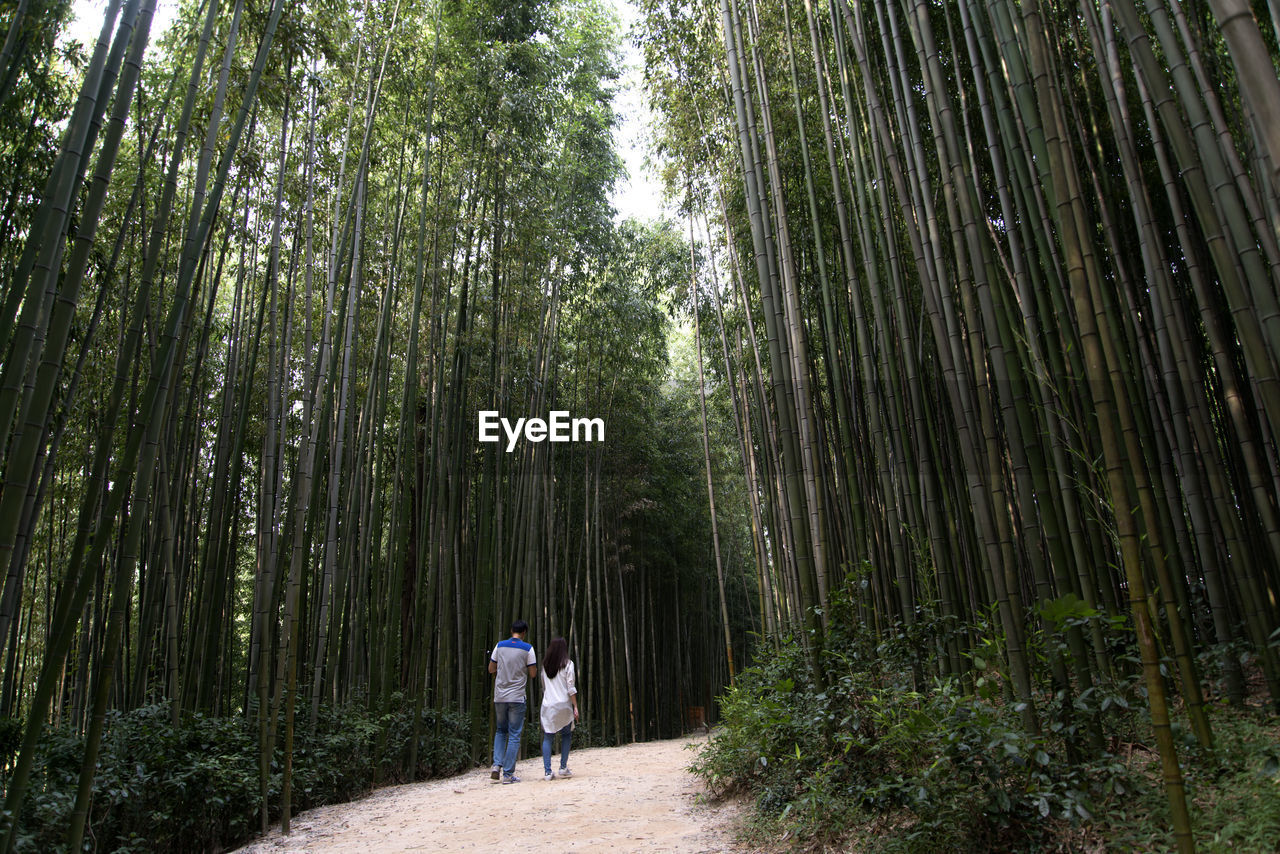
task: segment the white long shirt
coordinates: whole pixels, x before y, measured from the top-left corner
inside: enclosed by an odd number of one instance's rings
[[[565,665],[553,678],[549,678],[544,668],[541,674],[541,679],[543,692],[540,716],[543,732],[557,732],[574,722],[573,705],[570,697],[577,694],[575,679],[576,675],[573,661],[567,661]]]

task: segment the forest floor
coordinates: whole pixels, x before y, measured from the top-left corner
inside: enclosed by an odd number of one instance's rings
[[[281,834],[278,825],[266,836],[239,850],[239,854],[275,854],[279,852],[440,852],[518,850],[531,854],[579,851],[717,853],[739,851],[734,839],[741,808],[735,803],[707,803],[702,783],[686,770],[694,755],[686,746],[706,740],[701,736],[604,748],[570,750],[571,778],[544,782],[540,754],[522,759],[516,768],[521,784],[503,785],[491,781],[488,766],[450,778],[378,789],[359,801],[316,808],[293,817],[289,836]],[[553,768],[558,768],[558,756],[553,756]]]

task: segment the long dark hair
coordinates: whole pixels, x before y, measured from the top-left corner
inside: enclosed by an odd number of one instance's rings
[[[566,665],[568,661],[568,648],[566,639],[562,637],[556,637],[551,640],[544,656],[544,671],[548,678],[553,679]]]

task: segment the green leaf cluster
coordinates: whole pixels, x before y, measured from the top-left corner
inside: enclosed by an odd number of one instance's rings
[[[822,690],[814,683],[800,641],[788,638],[746,671],[722,700],[722,728],[692,765],[715,793],[745,792],[753,796],[758,813],[773,823],[772,833],[814,842],[834,840],[865,827],[892,826],[894,830],[860,840],[859,850],[1032,851],[1058,830],[1092,819],[1098,803],[1138,786],[1125,766],[1112,755],[1088,762],[1070,762],[1066,739],[1054,730],[1036,737],[1024,731],[1016,706],[968,693],[957,679],[937,679],[916,689],[911,662],[857,623],[840,620],[841,630],[832,633],[824,653],[828,672]]]
[[[225,849],[243,843],[256,834],[259,797],[257,728],[251,719],[192,714],[173,727],[168,705],[158,704],[111,715],[99,758],[89,829],[97,851],[175,852]],[[381,782],[410,780],[408,764],[413,708],[400,701],[386,714],[371,712],[364,703],[337,707],[325,705],[314,729],[300,721],[293,753],[293,787],[296,810],[350,800],[373,789],[375,771],[381,770]],[[84,745],[81,737],[65,727],[45,733],[34,770],[32,791],[21,812],[16,850],[20,852],[57,852],[65,843],[65,827],[72,808]],[[423,710],[416,778],[454,774],[468,766],[469,722],[457,713]],[[277,743],[271,769],[270,798],[278,805],[285,750]],[[5,738],[6,765],[17,746]],[[13,722],[5,721],[0,730],[7,733]]]

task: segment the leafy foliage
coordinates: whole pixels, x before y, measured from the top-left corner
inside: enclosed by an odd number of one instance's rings
[[[1021,725],[1018,709],[1004,703],[998,691],[992,698],[969,692],[958,679],[942,678],[916,688],[912,658],[932,645],[921,641],[945,628],[940,622],[921,621],[909,629],[893,626],[881,641],[853,618],[846,599],[838,599],[824,655],[827,689],[817,690],[798,638],[781,639],[772,655],[744,672],[722,701],[723,730],[697,758],[692,768],[717,793],[745,792],[754,796],[758,811],[804,839],[823,839],[875,818],[896,817],[900,830],[877,844],[915,850],[1014,850],[1038,844],[1057,822],[1073,823],[1091,817],[1099,800],[1135,786],[1124,766],[1110,755],[1090,762],[1069,762],[1066,737],[1053,729],[1040,736],[1029,735]]]
[[[166,705],[151,705],[125,713],[112,712],[99,758],[90,827],[96,850],[152,852],[214,850],[237,845],[256,834],[259,797],[257,727],[251,719],[191,714],[174,728]],[[375,715],[363,704],[323,708],[315,729],[299,726],[293,756],[293,789],[296,810],[350,800],[373,788],[375,772],[381,770],[383,782],[409,779],[408,758],[413,706],[400,703],[388,714]],[[63,845],[83,751],[83,739],[65,729],[47,732],[41,744],[31,790],[20,819],[17,851],[53,852]],[[458,714],[426,710],[422,720],[417,777],[458,773],[469,765],[467,721]],[[277,744],[272,765],[269,798],[279,804],[283,747]],[[6,761],[17,746],[5,741]]]
[[[1141,689],[1133,677],[1098,684],[1068,700],[1064,691],[1050,693],[1048,674],[1042,671],[1036,698],[1047,711],[1067,703],[1075,714],[1051,713],[1042,735],[1029,735],[1022,727],[1016,705],[1005,701],[1007,677],[996,666],[1002,642],[991,621],[963,628],[984,639],[972,647],[980,686],[942,678],[917,687],[920,659],[950,629],[944,619],[928,618],[908,627],[893,624],[878,636],[855,618],[847,592],[836,595],[824,655],[827,689],[817,690],[799,638],[775,639],[772,652],[743,673],[722,699],[722,727],[691,765],[715,795],[746,794],[755,800],[753,830],[760,844],[773,848],[779,839],[821,844],[835,840],[858,851],[968,851],[1075,850],[1101,844],[1121,850],[1157,850],[1167,837],[1170,819]],[[1280,757],[1275,720],[1226,705],[1214,707],[1215,750],[1201,750],[1186,727],[1174,725],[1189,756],[1187,782],[1200,850],[1268,850],[1280,829]],[[1099,727],[1109,750],[1082,759],[1082,727]],[[1098,618],[1069,601],[1059,625]],[[1123,626],[1110,625],[1106,636],[1124,659]],[[1061,643],[1058,633],[1038,632],[1033,640],[1039,648]]]
[[[1215,748],[1212,754],[1187,747],[1195,761],[1187,763],[1187,784],[1199,852],[1255,851],[1274,850],[1280,828],[1280,732],[1274,717],[1258,714],[1256,710],[1218,706],[1213,709]],[[1146,750],[1136,752],[1127,760],[1134,771],[1146,777],[1147,784],[1122,796],[1109,799],[1097,818],[1096,832],[1117,850],[1154,849],[1164,837],[1170,820],[1168,806],[1159,789],[1160,766],[1157,758]]]

